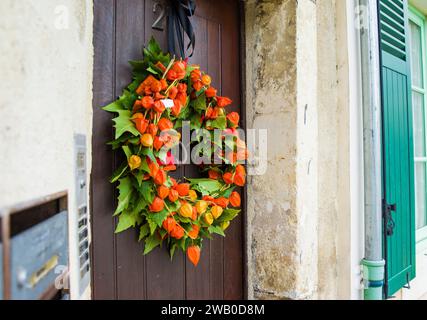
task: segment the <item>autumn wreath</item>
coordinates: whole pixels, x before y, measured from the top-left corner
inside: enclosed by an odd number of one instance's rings
[[[186,60],[178,60],[163,52],[155,40],[151,39],[143,51],[144,60],[130,62],[133,68],[133,81],[116,101],[104,107],[104,110],[119,114],[114,120],[115,138],[111,143],[114,149],[121,149],[126,159],[117,169],[111,178],[112,183],[119,182],[118,187],[119,192],[117,208],[114,214],[119,216],[116,233],[135,227],[139,229],[139,241],[145,240],[144,255],[166,241],[172,259],[176,249],[182,249],[194,266],[199,262],[203,238],[212,238],[212,233],[225,236],[224,231],[240,211],[241,199],[235,188],[244,186],[246,178],[245,168],[242,164],[247,157],[247,148],[238,131],[239,116],[236,112],[226,113],[225,108],[233,102],[228,98],[217,96],[217,90],[211,86],[211,77],[200,70],[199,66],[188,64]],[[195,139],[205,147],[208,143],[208,157],[199,164],[200,170],[206,173],[206,178],[188,179],[178,182],[167,173],[176,169],[177,162],[171,150],[180,144],[181,135],[178,131],[187,120],[192,130],[204,130],[210,139]],[[219,130],[220,134],[219,140],[217,134]]]

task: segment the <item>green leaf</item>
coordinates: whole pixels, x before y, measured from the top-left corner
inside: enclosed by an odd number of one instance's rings
[[[145,239],[144,254],[145,255],[152,251],[155,248],[160,245],[161,241],[157,235],[158,234],[154,234],[152,235],[151,235]]]
[[[201,116],[200,114],[196,113],[194,114],[193,114],[190,120],[191,121],[190,128],[191,130],[200,129],[202,125]]]
[[[134,80],[133,82],[128,85],[127,89],[131,92],[137,91],[136,90],[139,86],[140,85],[140,81],[138,80]]]
[[[153,63],[157,63],[158,61],[162,62],[165,66],[169,64],[170,59],[170,55],[168,54],[164,54],[161,49],[159,45],[154,38],[153,36],[143,51],[144,53],[144,58],[147,59]]]
[[[154,54],[147,49],[149,48],[145,48],[143,49],[144,55],[144,61],[148,62],[147,63],[147,65],[150,61],[152,62],[156,60],[156,54]]]
[[[133,93],[132,94],[129,90],[125,89],[124,91],[123,89],[123,94],[120,96],[118,100],[124,107],[125,108],[129,110],[132,109],[134,103],[137,98],[137,95]]]
[[[115,126],[115,139],[117,139],[121,136],[126,132],[130,132],[131,133],[135,136],[139,136],[139,132],[134,125],[130,118],[131,118],[131,112],[127,110],[122,110],[117,112],[119,113],[119,116],[113,119],[114,123],[115,122],[114,128]]]
[[[235,188],[235,186],[231,187],[223,192],[221,195],[222,197],[229,198],[229,197],[234,190]]]
[[[182,127],[182,119],[176,119],[174,126],[174,129],[178,129]]]
[[[144,178],[144,174],[145,176],[144,172],[140,171],[138,171],[134,172],[136,171],[132,172],[137,181],[138,185],[139,188],[144,180],[143,180]]]
[[[117,188],[119,189],[118,203],[117,208],[114,214],[114,216],[118,214],[124,210],[128,208],[130,199],[132,194],[132,185],[131,180],[128,176],[124,178],[120,179],[120,183]]]
[[[183,250],[185,253],[186,248],[185,244],[186,242],[186,238],[185,237],[181,238],[181,239],[177,241],[177,246]]]
[[[102,109],[109,112],[114,112],[123,111],[124,109],[121,103],[117,100],[104,107]]]
[[[229,208],[225,209],[224,210],[222,214],[216,221],[219,222],[224,222],[233,220],[239,213],[242,210],[236,209],[227,209]]]
[[[146,71],[146,70],[148,66],[148,62],[145,60],[137,60],[139,61],[133,60],[135,61],[129,61],[129,63],[133,68],[133,74],[138,73]],[[130,88],[129,86],[129,90],[132,90],[131,86]],[[138,82],[138,87],[139,85],[139,80]],[[137,87],[133,89],[136,90]]]
[[[225,236],[224,232],[220,226],[215,226],[211,225],[208,229],[209,232],[212,233],[218,234],[224,237],[225,237]]]
[[[191,184],[199,184],[204,182],[217,181],[217,180],[206,178],[186,178],[190,183]]]
[[[150,168],[149,170],[148,164],[146,158],[143,158],[141,162],[141,166],[140,169],[147,173],[150,173]]]
[[[163,162],[161,163],[166,163],[166,161],[168,151],[164,149],[166,148],[161,148],[157,153],[157,157]]]
[[[177,244],[175,243],[173,243],[170,248],[169,251],[171,261],[172,261],[175,251],[177,247]]]
[[[141,153],[144,155],[148,156],[149,157],[151,161],[155,162],[157,161],[155,157],[152,149],[150,148],[143,148]]]
[[[167,231],[163,229],[159,229],[158,232],[162,240],[163,239],[165,239],[163,238],[167,235]]]
[[[204,238],[213,239],[212,235],[207,231],[207,228],[201,228],[199,232],[200,237]],[[208,225],[207,227],[209,227]]]
[[[139,137],[136,137],[136,138],[132,136],[128,133],[124,134],[120,137],[120,138],[107,142],[107,144],[112,146],[113,150],[114,150],[119,148],[129,140],[132,139],[137,139],[137,141],[139,141]]]
[[[183,223],[191,223],[192,221],[192,219],[180,216],[181,215],[175,215],[176,218],[175,219]]]
[[[152,36],[149,41],[146,47],[147,50],[152,54],[156,55],[162,52],[160,46],[154,37]]]
[[[193,100],[192,104],[194,109],[196,110],[203,111],[207,109],[206,100],[206,96],[204,92],[197,97],[197,99]]]
[[[165,209],[160,212],[156,213],[151,213],[147,215],[147,219],[149,219],[155,222],[158,227],[161,227],[163,222],[167,217],[169,213],[166,209]]]
[[[189,117],[191,112],[192,108],[191,108],[188,106],[187,106],[183,108],[177,118],[183,120],[188,120]],[[181,125],[182,127],[182,124]]]
[[[133,70],[133,77],[136,82],[137,80],[139,84],[143,82],[147,77],[150,74],[144,69],[143,71],[139,71]],[[137,89],[133,90],[136,91],[136,90]]]
[[[138,197],[135,198],[137,199],[132,202],[136,204],[132,210],[132,213],[138,216],[141,216],[142,211],[148,206],[148,204],[145,199]]]
[[[150,231],[148,223],[146,223],[140,227],[139,240],[137,241],[141,241],[144,238],[150,234]]]
[[[215,128],[225,130],[227,127],[227,120],[226,116],[220,116],[211,122],[211,126]]]
[[[146,69],[146,70],[151,73],[155,75],[159,75],[159,72],[155,70],[151,67],[151,66]]]
[[[113,183],[117,181],[126,171],[127,167],[128,169],[128,165],[127,161],[124,161],[113,173],[110,179],[110,182]]]
[[[170,211],[174,212],[178,210],[181,206],[181,203],[179,201],[171,202],[168,200],[166,200],[167,205],[170,210]]]
[[[188,63],[186,70],[186,77],[189,77],[192,71],[197,70],[195,69],[200,69],[200,67],[198,66],[193,65],[189,64]]]
[[[193,187],[192,185],[192,189],[194,189],[196,191],[200,192],[202,195],[203,196],[209,195],[209,191],[208,193],[207,190],[204,189],[199,187],[198,185],[194,185]]]
[[[154,190],[153,192],[154,186],[152,182],[153,181],[143,181],[138,189],[139,192],[144,198],[147,202],[149,204],[151,204],[153,202],[154,198]]]
[[[122,148],[128,160],[129,160],[129,159],[133,154],[129,147],[127,146],[122,146]]]
[[[151,214],[150,214],[146,216],[149,227],[150,233],[152,236],[157,228],[157,223],[151,218]]]
[[[218,191],[223,185],[222,183],[217,180],[205,178],[200,178],[202,179],[188,179],[191,185],[197,185],[203,189],[211,193]]]
[[[227,152],[228,151],[234,151],[236,146],[236,144],[232,139],[226,138],[224,140]]]
[[[169,188],[171,188],[173,185],[172,181],[169,176],[168,176],[164,185]]]
[[[130,143],[134,145],[139,145],[140,138],[138,137],[140,136],[136,137],[133,136],[129,138],[128,141]]]
[[[139,221],[140,223],[140,219],[138,215],[132,212],[125,211],[119,215],[119,222],[116,228],[115,233],[119,233],[128,229],[135,226]]]
[[[207,88],[202,87],[199,91],[195,92],[196,97],[198,97],[203,94],[205,93],[206,89]]]

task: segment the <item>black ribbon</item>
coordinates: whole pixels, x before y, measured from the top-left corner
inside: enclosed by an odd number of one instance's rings
[[[183,58],[186,58],[185,51],[191,47],[192,49],[191,53],[189,57],[193,55],[195,44],[195,34],[190,19],[194,14],[196,7],[195,0],[168,0],[168,50],[172,53]],[[184,40],[185,33],[188,37],[189,43],[185,50],[185,38]],[[177,51],[176,45],[178,45],[178,49]]]

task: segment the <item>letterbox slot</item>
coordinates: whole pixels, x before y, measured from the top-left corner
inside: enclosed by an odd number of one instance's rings
[[[29,208],[25,210],[17,212],[11,215],[10,222],[10,236],[12,237],[53,216],[58,213],[68,209],[64,205],[64,201],[60,199],[55,199],[55,200],[47,202],[34,207]]]
[[[61,287],[56,286],[56,279],[68,270],[69,259],[68,240],[68,213],[67,192],[60,192],[55,194],[6,208],[1,209],[3,220],[2,224],[3,233],[0,237],[6,245],[0,249],[0,261],[4,258],[4,264],[0,263],[0,271],[5,266],[0,274],[3,278],[1,282],[0,299],[24,300],[48,299],[65,297]]]
[[[78,211],[79,215],[79,217],[85,216],[87,212],[87,206],[85,205],[80,207],[79,207]]]
[[[79,220],[78,228],[81,229],[83,227],[87,226],[87,218],[82,218],[84,219]]]
[[[88,241],[85,241],[80,245],[79,249],[79,253],[82,254],[88,247]]]
[[[89,253],[87,250],[84,254],[83,252],[83,255],[80,256],[80,266],[83,266],[89,259]]]
[[[88,263],[81,269],[80,274],[81,278],[85,278],[84,277],[88,272],[90,268],[89,263]]]

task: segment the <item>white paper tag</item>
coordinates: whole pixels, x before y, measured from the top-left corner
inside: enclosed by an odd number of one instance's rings
[[[161,101],[165,107],[166,108],[170,108],[174,107],[174,103],[172,99],[165,99],[161,100]]]

